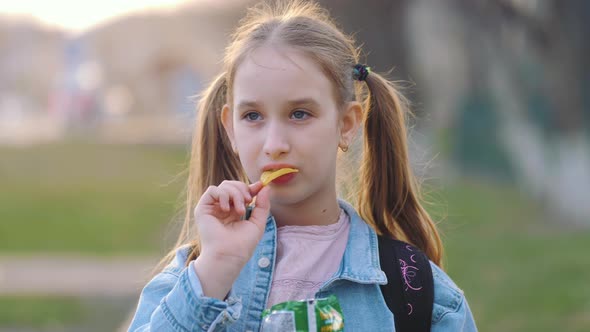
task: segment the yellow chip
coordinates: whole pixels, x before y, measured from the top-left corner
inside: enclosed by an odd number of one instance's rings
[[[265,171],[261,176],[261,180],[264,187],[274,180],[279,177],[289,173],[298,172],[298,170],[297,169],[289,168],[281,168],[281,169],[273,171]]]

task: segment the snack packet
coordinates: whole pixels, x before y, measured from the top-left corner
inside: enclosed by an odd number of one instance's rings
[[[298,301],[290,301],[277,304],[263,311],[262,318],[261,332],[340,332],[344,330],[344,324],[342,310],[336,297],[332,295],[327,298]]]

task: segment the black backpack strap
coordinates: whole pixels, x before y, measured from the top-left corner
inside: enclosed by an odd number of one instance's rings
[[[378,236],[379,246],[380,264],[388,279],[388,284],[380,287],[387,305],[394,316],[396,332],[411,332],[430,331],[434,298],[434,292],[432,272],[428,257],[420,250],[404,242],[392,239],[388,237]]]

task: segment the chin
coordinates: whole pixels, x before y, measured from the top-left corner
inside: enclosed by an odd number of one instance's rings
[[[301,190],[297,190],[294,188],[289,188],[292,190],[271,190],[270,197],[271,207],[273,204],[280,205],[297,205],[311,198],[313,194],[309,192],[305,192]]]
[[[302,201],[301,197],[295,196],[297,195],[287,194],[275,194],[271,193],[270,202],[271,202],[271,206],[274,205],[293,205],[298,203]]]

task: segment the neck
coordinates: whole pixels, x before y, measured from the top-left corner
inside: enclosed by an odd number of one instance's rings
[[[306,199],[295,204],[271,204],[271,212],[278,226],[295,225],[303,226],[316,225],[326,225],[336,223],[340,215],[340,208],[337,199],[336,191],[328,195],[323,194],[321,199],[314,196]]]

